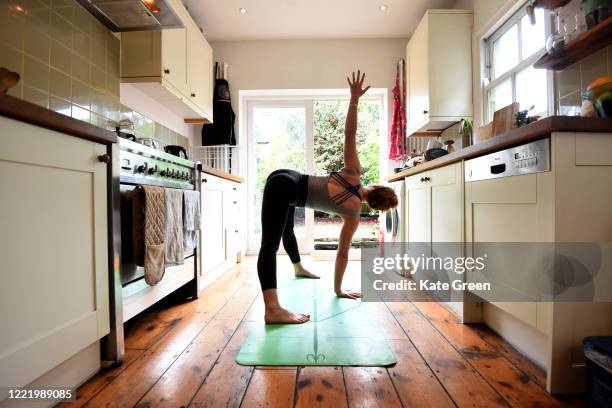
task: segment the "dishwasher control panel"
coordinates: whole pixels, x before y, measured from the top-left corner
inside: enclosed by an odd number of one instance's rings
[[[465,161],[465,181],[474,181],[536,173],[550,171],[550,137],[496,152]]]

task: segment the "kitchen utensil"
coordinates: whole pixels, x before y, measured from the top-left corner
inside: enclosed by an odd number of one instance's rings
[[[428,161],[444,156],[448,154],[448,151],[444,149],[440,148],[431,148],[433,149],[428,149],[425,153],[425,160]]]
[[[448,140],[444,142],[444,149],[449,153],[451,153],[455,151],[454,145],[455,141],[451,139]]]
[[[3,67],[0,70],[0,93],[6,93],[10,88],[14,86],[19,82],[20,78],[19,74],[15,72],[10,71]]]
[[[427,145],[427,150],[434,149],[439,149],[443,147],[443,143],[438,140],[430,140]]]
[[[138,138],[137,137],[136,142],[149,147],[160,150],[159,149],[159,145],[158,142],[151,138]]]
[[[500,109],[494,113],[494,116],[492,130],[492,135],[493,137],[507,132],[512,129],[515,121],[516,114],[519,110],[520,104],[517,102],[512,103],[512,104]]]
[[[174,145],[169,145],[164,148],[164,151],[170,154],[180,157],[184,159],[187,159],[187,155],[186,151],[182,146]]]
[[[123,132],[124,131],[119,130],[119,128],[115,128],[117,129],[116,132],[118,136],[125,139],[130,140],[135,142],[136,140],[136,139],[135,135]]]

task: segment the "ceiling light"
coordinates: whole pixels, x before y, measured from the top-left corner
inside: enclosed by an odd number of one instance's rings
[[[389,6],[388,8],[388,5],[384,4],[381,4],[379,7],[379,11],[384,11],[388,10]]]
[[[247,9],[245,8],[240,8],[239,11],[240,13],[245,14],[247,13]]]

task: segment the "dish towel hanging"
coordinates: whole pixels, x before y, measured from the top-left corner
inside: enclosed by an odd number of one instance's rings
[[[165,270],[164,240],[165,232],[166,204],[164,188],[145,185],[141,185],[133,190],[133,244],[136,261],[139,266],[144,266],[145,274],[145,281],[152,286],[158,283],[163,277]]]
[[[406,114],[405,110],[406,94],[404,60],[400,60],[397,65],[396,70],[396,83],[393,92],[394,97],[392,122],[390,130],[389,141],[389,159],[394,160],[402,161],[406,159]]]
[[[184,237],[184,247],[186,251],[190,251],[197,246],[197,232],[200,228],[200,192],[187,190],[183,192],[183,221],[184,229],[183,233]]]
[[[165,188],[166,210],[166,220],[164,244],[165,244],[165,260],[166,266],[171,266],[182,265],[184,262],[184,247],[183,224],[183,194],[182,190]]]

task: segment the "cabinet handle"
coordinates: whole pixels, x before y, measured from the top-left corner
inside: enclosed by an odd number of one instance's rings
[[[430,177],[423,177],[419,180],[422,182],[426,182],[430,181]]]
[[[237,229],[236,228],[235,233],[239,233],[239,230]]]
[[[423,113],[423,114],[427,114],[430,112],[428,110],[424,110]]]
[[[107,164],[111,162],[111,156],[108,154],[104,154],[99,156],[98,157],[98,161]]]
[[[207,183],[208,180],[205,178],[204,178],[201,180],[205,183]]]
[[[165,70],[164,68],[164,73],[166,74],[170,74],[170,70],[166,68]]]
[[[233,201],[233,204],[237,204],[238,202],[237,201]]]
[[[237,191],[237,188],[235,187],[232,188],[233,191]]]
[[[195,93],[191,93],[191,97],[196,97],[196,94]]]

